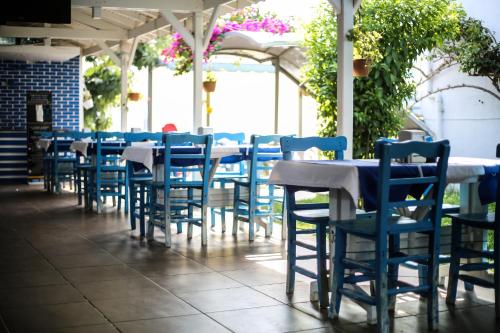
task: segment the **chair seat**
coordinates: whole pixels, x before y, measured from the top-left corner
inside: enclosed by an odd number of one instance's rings
[[[494,230],[495,226],[495,213],[481,213],[479,214],[447,214],[446,216],[452,218],[454,223],[460,223],[469,226],[483,229]]]
[[[442,213],[443,215],[448,214],[459,213],[460,207],[459,205],[447,204],[443,204],[442,207]]]
[[[135,182],[135,183],[140,182],[152,182],[153,178],[151,174],[145,174],[143,175],[136,175],[129,177],[129,179],[130,183]]]
[[[55,160],[59,161],[64,162],[76,162],[76,157],[70,156],[60,156]]]
[[[171,187],[174,188],[203,188],[203,181],[183,181],[173,180],[171,183]],[[154,187],[160,188],[164,187],[164,182],[153,182]]]
[[[350,220],[330,221],[330,225],[342,229],[348,233],[351,233],[364,238],[374,239],[376,236],[376,228],[375,214],[371,215],[365,215],[358,219]],[[393,234],[413,232],[425,232],[434,230],[431,222],[427,221],[417,221],[407,217],[393,216],[388,224],[388,233]]]
[[[297,210],[292,212],[298,220],[304,222],[316,223],[321,222],[327,222],[330,220],[329,215],[329,209],[328,208],[324,209],[311,209]],[[371,218],[371,215],[374,215],[374,213],[367,213],[363,210],[357,209],[356,212],[358,219],[362,217],[361,216],[366,214],[365,219]]]
[[[248,175],[244,175],[226,174],[217,174],[213,177],[213,181],[219,181],[217,180],[227,181],[231,181],[234,179],[239,179],[248,178]]]
[[[92,167],[90,163],[81,163],[83,164],[79,164],[75,167],[78,169],[90,169]]]
[[[231,177],[233,178],[233,182],[241,186],[246,186],[248,187],[250,185],[249,180],[247,177],[239,178]],[[257,185],[266,184],[268,183],[268,180],[266,179],[258,179],[256,182]]]

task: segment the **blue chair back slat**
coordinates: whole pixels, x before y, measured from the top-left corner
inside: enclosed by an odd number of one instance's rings
[[[317,214],[315,218],[311,217],[306,221],[301,221],[296,212],[320,210],[328,209],[329,205],[328,202],[314,203],[296,203],[296,193],[301,188],[286,187],[286,204],[288,221],[288,243],[287,292],[293,291],[295,283],[295,273],[303,274],[309,277],[315,278],[318,286],[319,302],[321,307],[326,307],[328,300],[328,288],[326,285],[326,263],[327,259],[326,248],[326,238],[328,218],[324,218],[321,214]],[[340,160],[344,159],[344,152],[347,148],[347,141],[345,137],[341,136],[337,137],[307,137],[303,138],[289,137],[283,137],[280,142],[284,160],[293,160],[293,152],[304,152],[312,148],[316,148],[324,152],[333,152],[335,159]],[[296,242],[297,236],[297,222],[298,220],[311,227],[301,231],[316,235],[314,249],[316,260],[316,272],[312,272],[307,268],[299,265],[298,261],[303,259],[310,258],[310,255],[297,255],[297,247],[303,247],[300,242]]]
[[[394,208],[399,208],[415,206],[428,206],[430,210],[430,215],[426,214],[422,220],[431,221],[437,228],[440,224],[441,218],[441,211],[444,189],[446,181],[446,173],[450,148],[447,140],[435,142],[424,142],[410,141],[398,143],[381,142],[377,142],[378,147],[377,154],[380,159],[379,166],[378,193],[377,206],[377,228],[379,228],[378,235],[383,236],[390,227],[388,224],[389,218]],[[416,177],[398,178],[391,177],[391,162],[396,159],[404,158],[414,154],[419,155],[428,159],[436,159],[438,160],[434,176],[424,177],[418,173]],[[409,186],[417,184],[421,186],[424,185],[433,186],[433,191],[430,193],[427,191],[429,197],[424,197],[414,200],[391,202],[390,197],[391,186]]]
[[[219,133],[214,133],[213,136],[214,144],[215,144],[219,143],[217,142],[224,139],[236,142],[237,144],[241,144],[244,143],[245,139],[245,133],[242,132],[238,133],[218,132]]]
[[[158,143],[162,143],[163,133],[158,133],[142,132],[140,133],[125,133],[124,136],[124,140],[128,143],[132,142],[151,141]]]
[[[286,160],[290,160],[293,158],[292,153],[295,152],[303,152],[307,150],[312,148],[316,148],[324,152],[330,151],[335,153],[335,159],[339,160],[343,160],[344,156],[344,152],[347,148],[347,139],[343,136],[339,136],[337,137],[307,137],[303,138],[287,137],[283,137],[281,140],[281,148],[283,152],[283,158]]]
[[[165,187],[169,188],[171,184],[171,179],[170,174],[176,169],[172,167],[173,161],[178,160],[196,159],[200,161],[202,180],[208,184],[211,150],[213,139],[213,135],[173,134],[168,133],[163,135],[163,142],[165,147],[164,152],[164,177]],[[172,147],[181,145],[201,145],[202,147],[201,153],[197,154],[172,154]],[[207,200],[208,191],[203,191],[205,197],[204,200]]]

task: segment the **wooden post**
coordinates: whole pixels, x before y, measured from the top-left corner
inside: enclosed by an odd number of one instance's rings
[[[276,58],[273,62],[273,64],[275,68],[275,90],[274,111],[274,133],[278,135],[279,125],[279,96],[280,82],[279,78],[280,72],[280,65],[279,58]]]
[[[355,5],[353,0],[341,0],[341,9],[337,16],[337,41],[338,63],[337,92],[337,106],[338,110],[337,117],[337,135],[341,135],[347,138],[348,145],[345,154],[345,159],[352,159],[353,143],[353,68],[352,59],[353,61],[353,46],[351,41],[347,40],[346,35],[354,26],[354,19]]]
[[[153,95],[153,67],[148,67],[148,104],[147,125],[147,129],[150,133],[151,132],[153,131],[152,127],[153,121],[153,99],[152,101]]]
[[[203,53],[203,14],[200,10],[194,13],[193,28],[194,45],[193,54],[193,123],[193,133],[197,133],[197,129],[202,126],[203,83],[202,71]]]

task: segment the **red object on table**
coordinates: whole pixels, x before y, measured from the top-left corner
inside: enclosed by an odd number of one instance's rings
[[[175,124],[171,123],[167,123],[162,129],[162,132],[172,132],[177,131],[177,126],[176,128]]]

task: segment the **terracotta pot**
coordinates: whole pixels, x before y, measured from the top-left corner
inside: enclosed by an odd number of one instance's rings
[[[128,99],[132,101],[137,101],[139,100],[141,96],[140,93],[136,92],[131,92],[129,93],[128,94]]]
[[[204,81],[203,83],[203,87],[206,92],[214,92],[216,87],[216,81]]]
[[[369,63],[368,59],[354,59],[353,62],[353,75],[356,77],[367,77],[369,73],[370,70]]]

